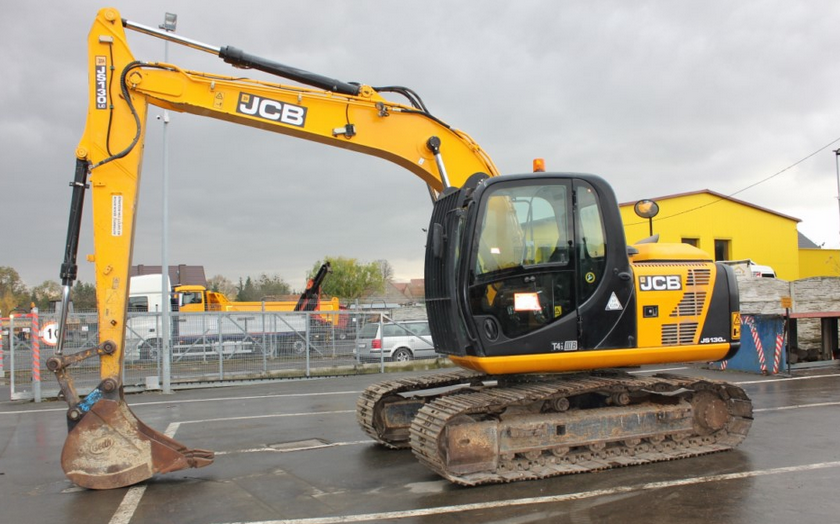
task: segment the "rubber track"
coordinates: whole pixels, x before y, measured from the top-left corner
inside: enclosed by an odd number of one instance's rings
[[[407,449],[410,445],[409,441],[399,442],[393,442],[385,440],[379,435],[374,422],[377,414],[378,404],[383,398],[405,392],[418,391],[473,383],[487,376],[468,370],[460,369],[452,372],[433,374],[381,382],[367,387],[357,400],[356,414],[358,423],[368,436],[384,446],[394,449]]]
[[[473,485],[545,478],[559,475],[587,472],[618,467],[683,458],[732,449],[744,440],[752,422],[752,404],[745,392],[736,386],[722,382],[661,375],[653,377],[635,377],[624,374],[613,376],[600,376],[596,374],[582,374],[529,382],[500,383],[498,387],[472,393],[462,393],[441,397],[425,405],[414,420],[410,430],[411,448],[419,461],[446,479],[462,485]],[[716,433],[702,436],[696,435],[672,439],[665,435],[645,440],[634,446],[621,441],[609,443],[603,450],[593,451],[587,446],[576,446],[562,456],[557,456],[550,450],[545,450],[536,457],[517,454],[511,457],[501,457],[497,470],[460,475],[447,470],[440,453],[438,444],[450,420],[463,415],[481,415],[501,412],[509,406],[542,403],[552,397],[566,397],[595,392],[617,393],[622,391],[631,392],[640,390],[662,392],[677,392],[684,389],[683,395],[702,390],[712,391],[725,401],[730,417],[725,427]]]

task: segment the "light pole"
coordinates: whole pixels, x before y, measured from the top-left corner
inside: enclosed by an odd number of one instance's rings
[[[164,108],[163,117],[163,158],[162,181],[162,219],[161,266],[162,282],[161,286],[162,318],[161,341],[162,375],[162,389],[164,394],[171,393],[170,363],[171,345],[171,333],[170,296],[171,292],[169,279],[168,248],[168,214],[169,210],[168,201],[168,146],[167,133],[169,121],[168,111]],[[158,27],[168,32],[174,32],[177,24],[177,15],[172,13],[165,13],[165,22]],[[169,62],[168,39],[164,42],[165,47],[164,62]]]
[[[834,150],[835,156],[836,172],[838,189],[838,205],[840,208],[840,152],[840,148],[839,148]]]

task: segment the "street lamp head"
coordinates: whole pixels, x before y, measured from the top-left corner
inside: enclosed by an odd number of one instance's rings
[[[656,216],[659,212],[659,206],[654,200],[645,199],[637,202],[634,206],[634,210],[637,215],[642,218],[646,218],[651,219]]]
[[[165,22],[158,27],[168,32],[173,32],[176,30],[177,20],[177,14],[171,13],[165,13]]]

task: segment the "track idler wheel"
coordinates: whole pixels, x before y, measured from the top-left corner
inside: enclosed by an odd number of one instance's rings
[[[148,479],[156,474],[207,466],[214,461],[214,452],[205,450],[188,449],[178,442],[147,426],[137,418],[122,399],[117,400],[101,398],[78,421],[68,434],[61,456],[61,463],[67,477],[79,486],[92,489],[109,489],[129,486]]]

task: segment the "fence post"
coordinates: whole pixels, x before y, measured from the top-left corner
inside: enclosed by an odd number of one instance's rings
[[[222,326],[223,318],[221,309],[218,313],[217,325],[218,345],[218,363],[219,367],[218,369],[220,382],[224,380],[224,350],[223,333]]]
[[[10,313],[9,322],[10,320],[9,337],[10,367],[10,400],[15,400],[15,348],[14,325],[14,313]]]
[[[156,310],[155,315],[155,327],[158,340],[160,341],[158,346],[157,355],[155,359],[156,365],[156,371],[160,381],[163,382],[162,358],[164,339],[163,341],[162,326],[162,320],[161,318],[162,312]]]
[[[384,360],[385,344],[385,338],[383,320],[384,313],[380,313],[379,318],[379,324],[380,346],[380,374],[385,372]]]
[[[353,312],[347,321],[353,322],[354,334],[354,340],[357,341],[359,337],[360,326],[362,317],[360,308],[360,304],[357,298],[354,303],[355,305]],[[358,347],[358,343],[354,342],[355,347],[354,351],[356,363],[359,364],[361,363],[361,359],[360,350]]]
[[[267,373],[267,355],[268,349],[267,345],[266,322],[266,318],[265,303],[263,300],[262,307],[261,317],[262,345],[262,361],[263,367],[262,371],[264,374]]]
[[[32,382],[34,401],[37,403],[41,402],[41,384],[40,367],[41,363],[40,354],[40,335],[39,330],[38,307],[33,307],[31,311],[31,331],[30,335],[31,339],[32,367]]]
[[[310,377],[310,355],[311,329],[310,331],[311,313],[309,312],[305,312],[305,319],[306,323],[305,330],[305,355],[306,369],[305,373],[306,377]]]
[[[3,338],[3,331],[2,326],[3,324],[1,311],[0,313],[0,378],[5,378],[4,363]]]

